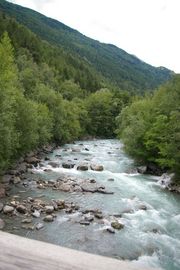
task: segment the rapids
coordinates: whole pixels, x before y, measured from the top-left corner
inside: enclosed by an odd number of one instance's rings
[[[58,212],[56,220],[54,222],[46,224],[42,230],[36,231],[26,231],[17,227],[21,225],[17,217],[14,221],[6,218],[7,225],[6,230],[16,234],[39,240],[48,242],[75,249],[125,260],[131,260],[133,263],[143,267],[150,266],[170,270],[176,270],[180,269],[180,196],[169,192],[163,189],[158,183],[158,177],[138,174],[133,172],[134,166],[133,160],[126,155],[123,150],[123,145],[117,140],[94,140],[92,141],[78,141],[74,144],[67,144],[62,147],[56,149],[53,153],[47,156],[52,160],[59,163],[60,168],[52,168],[48,163],[49,161],[42,160],[40,167],[33,169],[33,173],[30,177],[39,177],[49,180],[57,179],[61,175],[68,175],[76,178],[95,179],[97,183],[103,185],[109,190],[115,194],[86,193],[76,192],[70,193],[51,190],[48,189],[40,190],[33,188],[33,185],[24,190],[17,187],[13,189],[12,194],[18,194],[25,199],[28,196],[44,196],[48,199],[64,199],[68,201],[77,203],[81,209],[100,209],[103,213],[103,222],[96,221],[87,226],[80,225],[78,221],[81,215],[80,211],[70,214]],[[104,166],[104,170],[100,172],[90,170],[86,171],[80,171],[75,168],[84,161],[90,164],[99,164]],[[115,218],[125,225],[122,230],[116,230],[115,234],[111,234],[105,230],[110,224],[113,219],[113,215],[121,215]],[[74,168],[70,169],[66,169],[62,168],[62,162],[72,161],[76,164]],[[44,169],[51,169],[51,171],[44,171]]]

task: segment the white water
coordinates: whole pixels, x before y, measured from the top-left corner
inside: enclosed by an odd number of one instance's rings
[[[144,267],[149,266],[170,270],[176,270],[180,269],[180,197],[164,190],[158,183],[158,177],[146,176],[138,174],[131,174],[127,172],[133,170],[133,161],[124,153],[121,142],[115,140],[98,140],[94,141],[77,142],[76,144],[67,145],[54,151],[50,156],[51,160],[58,162],[61,167],[54,169],[48,165],[48,161],[44,161],[42,168],[35,169],[35,173],[46,179],[56,179],[61,173],[81,178],[94,178],[97,182],[106,186],[107,190],[115,191],[113,195],[107,195],[96,193],[91,194],[55,192],[51,190],[29,191],[27,196],[34,195],[34,192],[39,195],[44,194],[49,198],[60,198],[78,203],[82,209],[99,209],[103,211],[104,219],[104,224],[97,223],[95,222],[86,227],[81,225],[77,222],[82,213],[78,213],[69,215],[59,214],[55,222],[46,226],[43,230],[36,232],[31,232],[27,235],[29,237],[89,252],[108,256],[126,260],[132,260],[134,264],[140,265]],[[104,171],[100,172],[95,172],[91,170],[84,172],[76,170],[76,166],[72,169],[63,169],[61,165],[66,160],[71,160],[75,161],[77,165],[83,162],[99,164],[104,165]],[[103,230],[110,224],[113,219],[112,214],[122,214],[122,218],[117,219],[125,225],[124,229],[117,231],[114,235]],[[51,168],[53,172],[43,172],[44,168]],[[147,207],[146,211],[138,209],[143,205]],[[80,152],[71,152],[75,148],[80,150]],[[112,177],[115,181],[107,181]],[[57,153],[63,156],[56,157]],[[21,230],[18,234],[24,234]],[[90,151],[85,151],[86,147]]]

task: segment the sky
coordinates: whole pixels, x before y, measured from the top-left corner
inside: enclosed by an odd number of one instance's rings
[[[9,1],[35,10],[47,16],[55,19],[79,31],[87,36],[105,43],[110,43],[115,45],[131,54],[135,55],[142,60],[154,66],[164,66],[180,74],[180,40],[179,36],[180,20],[180,0],[7,0]]]

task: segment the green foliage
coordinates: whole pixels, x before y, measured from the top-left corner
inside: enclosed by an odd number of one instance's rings
[[[63,71],[63,80],[73,79],[75,83],[79,84],[81,88],[93,92],[103,87],[104,81],[112,87],[116,86],[121,89],[137,93],[137,92],[142,93],[147,89],[153,89],[169,79],[172,75],[172,72],[162,67],[156,68],[143,62],[136,57],[127,53],[123,50],[116,47],[110,44],[105,44],[89,38],[81,34],[77,31],[55,20],[46,17],[32,10],[1,0],[0,4],[0,8],[5,14],[15,18],[21,25],[16,29],[15,24],[10,23],[10,25],[6,24],[6,30],[8,26],[8,32],[12,32],[12,38],[14,46],[21,43],[21,47],[26,47],[32,54],[36,62],[42,61],[42,58],[46,57],[51,58],[49,63],[54,65]],[[61,47],[61,55],[59,48],[53,52],[46,51],[44,55],[44,49],[40,44],[38,38],[34,35],[29,35],[22,25],[26,26],[41,38],[56,46]],[[4,32],[5,30],[1,24],[0,31]]]
[[[127,152],[139,160],[147,162],[152,162],[157,164],[162,168],[168,168],[174,171],[180,176],[180,110],[179,112],[180,104],[180,76],[176,75],[171,81],[158,89],[152,97],[148,97],[139,100],[135,100],[130,106],[123,109],[120,115],[117,119],[118,127],[117,133],[124,141]]]

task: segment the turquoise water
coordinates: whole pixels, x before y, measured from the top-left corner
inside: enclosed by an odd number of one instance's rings
[[[133,161],[123,152],[123,145],[117,140],[94,140],[90,141],[77,142],[74,144],[69,144],[55,150],[54,153],[49,155],[50,159],[59,163],[60,168],[52,168],[47,161],[42,161],[41,167],[33,170],[32,178],[54,179],[63,174],[75,177],[75,178],[94,179],[100,184],[104,185],[107,189],[114,192],[114,194],[86,193],[84,194],[79,192],[69,193],[54,191],[50,189],[42,190],[38,190],[32,187],[25,190],[21,188],[17,188],[13,190],[14,194],[20,193],[21,197],[45,195],[45,199],[64,199],[70,202],[76,202],[80,207],[80,211],[72,214],[67,214],[63,212],[59,212],[55,221],[50,224],[45,224],[45,227],[39,231],[34,231],[14,230],[13,233],[67,247],[112,257],[125,260],[131,260],[135,264],[145,267],[147,266],[158,267],[169,270],[176,270],[180,269],[180,196],[173,194],[162,189],[158,182],[158,177],[129,173],[134,168]],[[88,226],[81,226],[78,221],[81,216],[81,210],[86,209],[98,209],[102,211],[104,217],[103,222],[94,221]],[[114,234],[110,234],[105,230],[110,224],[113,219],[113,214],[122,214],[122,218],[115,218],[125,225],[124,229],[118,231]],[[98,172],[90,170],[83,172],[76,169],[77,166],[84,162],[91,164],[99,164],[104,166],[104,171]],[[62,162],[72,160],[76,164],[73,169],[66,169],[62,168]],[[7,230],[12,230],[12,221],[7,219]],[[18,226],[20,221],[16,217],[13,226]],[[147,210],[140,210],[141,205],[146,206]],[[52,172],[44,172],[45,168],[50,168]],[[112,177],[115,181],[107,181]]]

